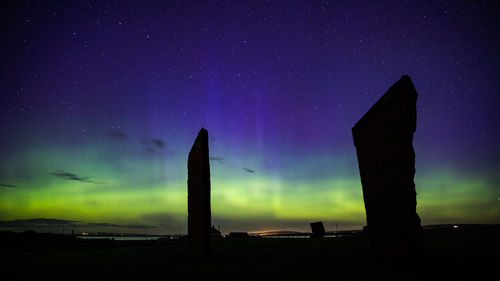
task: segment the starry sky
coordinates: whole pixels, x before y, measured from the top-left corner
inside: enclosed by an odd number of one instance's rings
[[[2,1],[0,8],[1,35],[0,132],[0,229],[58,231],[63,227],[84,231],[143,232],[146,227],[150,233],[187,233],[187,154],[201,126],[209,131],[212,192],[212,223],[223,231],[309,230],[309,222],[323,220],[326,230],[361,228],[366,223],[360,179],[351,128],[378,98],[403,75],[410,75],[419,93],[417,127],[415,135],[417,210],[424,225],[455,223],[500,223],[500,131],[499,127],[500,87],[500,14],[493,1],[83,1]]]

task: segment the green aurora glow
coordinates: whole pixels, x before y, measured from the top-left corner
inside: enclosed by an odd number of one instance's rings
[[[221,231],[310,230],[309,222],[323,220],[326,230],[362,228],[365,224],[364,204],[351,128],[401,75],[410,75],[419,95],[417,103],[417,129],[415,134],[417,210],[424,224],[500,223],[500,94],[500,55],[498,5],[488,1],[413,1],[404,4],[392,1],[298,1],[220,1],[217,5],[206,1],[48,1],[3,1],[0,6],[2,30],[0,76],[0,230],[87,231],[169,233],[187,233],[187,154],[201,126],[208,130],[211,161],[212,223],[221,226]]]
[[[3,221],[34,218],[53,218],[78,221],[76,229],[83,230],[133,231],[125,227],[116,229],[89,227],[88,223],[110,223],[121,225],[141,225],[153,227],[149,233],[182,233],[186,232],[187,198],[185,158],[177,157],[164,163],[151,159],[149,165],[142,157],[132,160],[103,164],[101,155],[94,153],[97,148],[90,148],[83,152],[72,151],[73,158],[57,150],[43,149],[16,156],[11,162],[13,168],[7,172],[14,177],[16,173],[16,162],[30,163],[28,176],[22,179],[17,187],[0,189],[0,216]],[[212,161],[212,207],[213,225],[222,224],[224,231],[261,231],[275,229],[308,230],[307,222],[319,220],[325,221],[326,227],[331,229],[338,222],[342,229],[361,228],[365,223],[364,205],[359,177],[354,173],[345,177],[337,176],[316,179],[287,179],[259,172],[251,173],[240,171],[229,165]],[[481,178],[467,177],[437,169],[424,175],[417,172],[416,179],[418,205],[417,210],[424,224],[451,223],[492,223],[497,220],[500,209],[492,183]],[[65,169],[90,176],[91,183],[60,179],[47,172],[57,170],[49,163],[61,163]],[[83,162],[70,159],[86,156]],[[136,172],[123,174],[123,170]],[[298,164],[297,170],[305,169]],[[43,161],[35,161],[31,159],[46,159]],[[167,181],[166,177],[176,179]]]

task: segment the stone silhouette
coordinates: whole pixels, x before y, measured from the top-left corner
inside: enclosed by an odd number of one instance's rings
[[[189,153],[188,160],[188,238],[191,249],[194,255],[199,256],[206,256],[210,254],[211,224],[210,184],[210,171],[209,158],[208,133],[206,129],[202,128],[199,133]]]
[[[423,232],[420,219],[416,211],[416,194],[414,181],[415,167],[415,153],[412,145],[413,135],[416,129],[416,103],[418,94],[409,76],[402,76],[369,110],[355,125],[352,129],[353,138],[356,149],[366,212],[367,228],[371,239],[372,247],[376,254],[389,257],[414,256],[419,253],[423,245]]]
[[[325,229],[322,222],[321,221],[319,222],[310,223],[311,228],[312,232],[311,238],[320,238],[324,237],[325,233]]]

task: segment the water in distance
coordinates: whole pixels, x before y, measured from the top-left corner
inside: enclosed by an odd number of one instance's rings
[[[77,236],[77,238],[84,239],[100,239],[119,240],[125,241],[136,240],[156,240],[160,237],[149,237],[145,236],[141,237],[127,236]]]

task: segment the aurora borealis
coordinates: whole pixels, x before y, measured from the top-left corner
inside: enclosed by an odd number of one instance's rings
[[[494,2],[468,2],[412,1],[403,5],[396,1],[170,1],[9,1],[0,3],[1,40],[0,129],[0,229],[30,229],[59,231],[62,225],[81,231],[140,232],[149,227],[149,233],[186,233],[187,204],[187,155],[200,127],[208,129],[211,161],[212,223],[223,231],[308,230],[310,221],[324,220],[326,230],[361,228],[365,223],[363,198],[351,128],[371,106],[403,73],[411,76],[419,94],[417,128],[415,132],[417,209],[423,224],[472,223],[500,223],[500,155],[499,150],[500,66],[500,16]],[[34,217],[59,220],[33,224]]]

